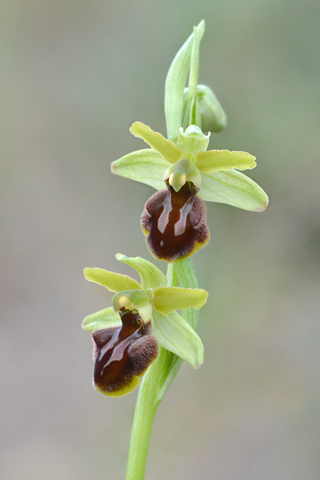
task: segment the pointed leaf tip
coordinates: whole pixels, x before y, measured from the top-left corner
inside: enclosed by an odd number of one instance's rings
[[[167,135],[170,140],[176,141],[178,137],[178,132],[183,120],[183,98],[184,90],[190,65],[190,60],[194,37],[194,33],[192,33],[179,50],[171,63],[166,79],[165,86],[165,113],[167,128]],[[200,42],[204,33],[205,27],[205,23],[203,19],[197,26],[198,40]]]

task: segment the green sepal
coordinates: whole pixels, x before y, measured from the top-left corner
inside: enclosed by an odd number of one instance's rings
[[[135,269],[138,273],[140,277],[143,290],[147,291],[147,290],[159,287],[165,287],[167,283],[166,276],[154,265],[150,262],[140,257],[128,257],[119,253],[115,255],[118,260],[130,266]]]
[[[121,325],[121,321],[120,317],[118,313],[114,311],[113,307],[109,307],[92,314],[85,317],[82,324],[82,328],[87,331],[92,332],[102,329],[112,327],[117,327]]]
[[[158,288],[154,290],[152,300],[153,305],[155,310],[165,315],[179,309],[184,309],[192,307],[198,310],[206,303],[208,293],[202,289],[198,289],[175,287],[168,287],[164,288]]]
[[[189,363],[195,368],[197,368],[203,363],[204,349],[201,339],[188,323],[176,312],[165,315],[154,311],[153,316],[153,334],[160,346],[173,353]]]
[[[158,190],[161,190],[165,188],[163,181],[163,175],[169,165],[167,161],[157,152],[152,149],[142,149],[144,150],[139,150],[126,155],[115,161],[111,165],[111,169],[113,173],[148,185]]]
[[[181,158],[183,153],[181,149],[173,142],[165,138],[159,133],[153,131],[150,127],[146,125],[141,122],[134,122],[130,128],[130,132],[135,136],[144,140],[150,147],[161,155],[164,159],[170,163],[174,163]]]
[[[252,169],[256,167],[255,157],[249,153],[240,151],[218,150],[200,151],[196,156],[195,163],[198,168],[204,173],[213,173],[219,171],[228,171],[233,169],[244,170],[248,169]]]
[[[265,210],[268,204],[268,196],[261,187],[247,176],[235,170],[231,170],[228,172],[217,172],[210,174],[202,173],[202,185],[200,190],[198,196],[205,201],[211,201],[231,205],[246,210],[259,212]]]
[[[93,282],[105,287],[111,292],[120,292],[126,290],[141,289],[141,285],[134,279],[126,275],[116,273],[99,268],[84,268],[84,275],[87,281]]]
[[[183,95],[187,77],[190,66],[190,62],[194,36],[193,32],[177,53],[170,67],[166,78],[165,87],[165,113],[167,128],[167,135],[169,139],[175,142],[178,136],[178,131],[182,123],[183,111]],[[198,39],[200,41],[204,33],[205,27],[205,22],[201,21],[197,27]]]

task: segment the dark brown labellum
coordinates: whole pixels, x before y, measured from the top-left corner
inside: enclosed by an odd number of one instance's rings
[[[147,237],[147,243],[151,252],[156,258],[170,262],[189,256],[207,243],[210,236],[206,221],[206,208],[204,202],[196,196],[197,190],[191,182],[186,182],[184,186],[177,192],[169,185],[167,190],[162,190],[152,195],[146,203],[141,219],[142,228]]]
[[[142,320],[137,311],[131,311],[123,308],[119,310],[122,323],[121,327],[108,328],[96,331],[92,336],[94,344],[94,356],[95,360],[93,381],[96,388],[103,393],[112,396],[122,396],[134,390],[139,384],[140,378],[158,354],[158,345],[156,339],[150,335],[151,331],[151,322],[145,324]]]

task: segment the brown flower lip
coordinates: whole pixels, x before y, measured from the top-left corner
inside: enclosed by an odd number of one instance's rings
[[[210,237],[209,230],[206,223],[206,208],[204,202],[196,196],[197,190],[191,182],[186,182],[184,186],[177,192],[167,182],[167,190],[161,190],[152,195],[146,203],[142,214],[141,221],[142,228],[147,237],[147,243],[151,252],[156,258],[170,262],[187,257],[192,254],[207,243]]]
[[[94,332],[92,336],[94,344],[94,356],[95,362],[93,380],[95,387],[101,392],[110,396],[122,396],[130,392],[139,385],[140,378],[158,354],[158,344],[155,338],[150,335],[152,327],[150,322],[145,324],[142,320],[137,311],[131,311],[122,307],[119,312],[123,326],[103,329]]]

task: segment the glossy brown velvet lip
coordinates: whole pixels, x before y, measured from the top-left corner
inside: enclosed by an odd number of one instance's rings
[[[141,376],[158,354],[158,344],[154,337],[150,336],[151,330],[151,321],[146,324],[141,320],[138,312],[127,310],[123,308],[119,311],[121,318],[122,326],[104,329],[94,332],[92,336],[94,344],[94,356],[95,360],[94,371],[94,383],[97,389],[105,394],[120,396],[129,392],[137,386],[138,382],[136,377]]]
[[[187,182],[177,193],[169,184],[167,189],[154,193],[146,203],[141,219],[142,227],[147,236],[147,243],[152,253],[156,258],[165,260],[171,262],[189,256],[201,246],[205,245],[209,239],[210,234],[206,222],[206,208],[204,202],[196,196],[197,190],[191,182]]]

